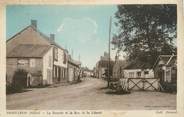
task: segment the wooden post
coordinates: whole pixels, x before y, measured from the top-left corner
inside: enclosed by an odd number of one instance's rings
[[[111,68],[110,63],[110,47],[111,33],[111,24],[112,20],[111,22],[112,18],[113,17],[110,17],[109,28],[109,45],[108,46],[109,54],[108,61],[109,59],[108,68],[108,82],[107,87],[111,86],[110,85],[110,66]]]

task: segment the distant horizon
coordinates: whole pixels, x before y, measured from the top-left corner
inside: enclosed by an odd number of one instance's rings
[[[64,48],[68,50],[70,54],[75,60],[80,60],[82,62],[82,66],[91,69],[95,66],[97,61],[101,59],[99,58],[104,55],[104,52],[108,52],[109,27],[110,16],[114,16],[117,9],[116,5],[84,5],[86,6],[80,5],[75,6],[69,5],[59,5],[61,6],[47,5],[43,6],[39,5],[8,5],[6,8],[6,23],[7,27],[6,34],[8,40],[10,38],[22,30],[26,27],[30,25],[31,20],[37,20],[37,27],[39,31],[43,33],[49,37],[50,34],[55,34],[55,42],[62,46]],[[112,27],[111,38],[116,33],[117,29],[114,24],[116,19],[113,17],[112,23]],[[111,58],[114,59],[116,50],[112,50],[113,46],[111,48]]]

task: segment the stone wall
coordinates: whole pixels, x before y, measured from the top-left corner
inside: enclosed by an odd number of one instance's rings
[[[30,58],[18,59],[20,58],[7,58],[6,71],[6,77],[7,85],[11,85],[13,83],[13,79],[16,71],[20,69],[22,69],[28,72],[31,76],[30,81],[30,85],[36,86],[34,85],[42,84],[42,67],[43,65],[42,60],[40,57],[39,59],[37,58],[35,59],[34,57],[34,65],[31,66],[30,64],[30,60],[32,59],[33,61],[33,58],[30,59]]]

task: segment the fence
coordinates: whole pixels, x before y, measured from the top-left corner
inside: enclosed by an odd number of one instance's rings
[[[157,78],[128,78],[128,88],[131,90],[154,90],[158,91],[159,89],[159,79]]]

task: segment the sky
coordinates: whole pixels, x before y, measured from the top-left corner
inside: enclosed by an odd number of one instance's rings
[[[82,61],[82,66],[86,66],[92,69],[105,51],[109,51],[108,50],[109,28],[110,16],[112,16],[112,28],[111,35],[117,32],[117,28],[114,24],[115,20],[114,15],[117,10],[116,5],[88,5],[90,6],[82,5],[58,5],[54,6],[38,5],[37,6],[31,5],[23,5],[25,6],[17,5],[10,5],[6,7],[6,35],[8,39],[17,33],[30,24],[31,19],[37,20],[37,27],[40,31],[48,36],[51,34],[55,34],[55,41],[64,48],[67,49],[74,59]],[[111,58],[114,58],[115,54],[115,50],[112,50],[113,47],[111,45]]]

